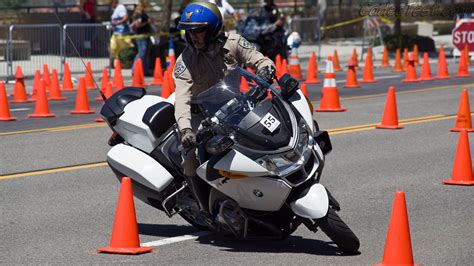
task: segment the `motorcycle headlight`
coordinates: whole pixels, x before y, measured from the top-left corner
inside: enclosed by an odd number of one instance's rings
[[[294,148],[286,153],[275,155],[268,155],[261,158],[256,161],[268,170],[273,174],[277,175],[290,173],[297,169],[302,165],[303,165],[306,159],[304,155],[307,151],[309,149],[308,144],[308,140],[309,136],[306,130],[302,130],[299,135],[298,140]]]

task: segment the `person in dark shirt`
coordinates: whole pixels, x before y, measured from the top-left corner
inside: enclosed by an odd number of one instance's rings
[[[150,71],[149,72],[148,65],[149,49],[151,45],[150,38],[149,34],[153,32],[150,22],[150,19],[146,12],[147,6],[144,0],[140,0],[138,4],[135,9],[132,17],[133,21],[131,25],[133,32],[141,37],[134,39],[138,51],[134,59],[134,65],[132,71],[135,67],[135,62],[140,58],[142,62],[143,68],[143,73],[148,76]]]

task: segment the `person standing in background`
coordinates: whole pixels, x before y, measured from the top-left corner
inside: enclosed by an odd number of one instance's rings
[[[209,2],[215,4],[219,10],[221,14],[223,19],[224,19],[225,14],[229,14],[230,15],[237,21],[241,20],[240,19],[240,16],[235,10],[227,1],[228,0],[209,0]]]
[[[133,47],[133,42],[132,44],[131,38],[123,38],[123,35],[127,35],[131,33],[131,31],[128,22],[128,12],[126,8],[123,4],[119,4],[119,0],[111,0],[110,5],[114,9],[113,13],[111,17],[111,21],[113,29],[113,33],[111,38],[110,45],[111,51],[110,49],[111,60],[110,65],[113,69],[114,65],[114,59],[118,58],[118,53],[123,49]]]
[[[148,68],[149,48],[151,45],[149,34],[153,32],[150,22],[150,18],[148,16],[146,12],[148,5],[146,0],[139,0],[139,2],[135,9],[132,17],[133,21],[131,25],[132,31],[136,34],[142,36],[134,39],[136,47],[138,51],[134,59],[134,64],[132,70],[132,72],[135,67],[135,62],[140,58],[142,62],[143,69],[143,73],[147,76],[151,73]]]
[[[81,23],[95,23],[96,21],[96,0],[80,0],[80,4],[79,4],[81,16]]]

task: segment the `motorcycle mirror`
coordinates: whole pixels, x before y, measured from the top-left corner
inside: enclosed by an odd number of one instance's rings
[[[299,82],[289,74],[284,74],[278,81],[278,83],[281,89],[281,94],[284,98],[288,98],[295,93],[299,86]]]
[[[234,141],[230,138],[226,136],[219,135],[215,135],[217,136],[213,136],[206,144],[205,147],[207,152],[211,154],[216,155],[220,154],[226,151],[232,146],[234,145]]]

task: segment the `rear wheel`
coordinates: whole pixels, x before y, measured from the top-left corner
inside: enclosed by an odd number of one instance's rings
[[[318,220],[319,226],[324,233],[346,254],[357,254],[360,246],[360,243],[358,238],[332,208],[329,208],[327,215],[325,217]]]

